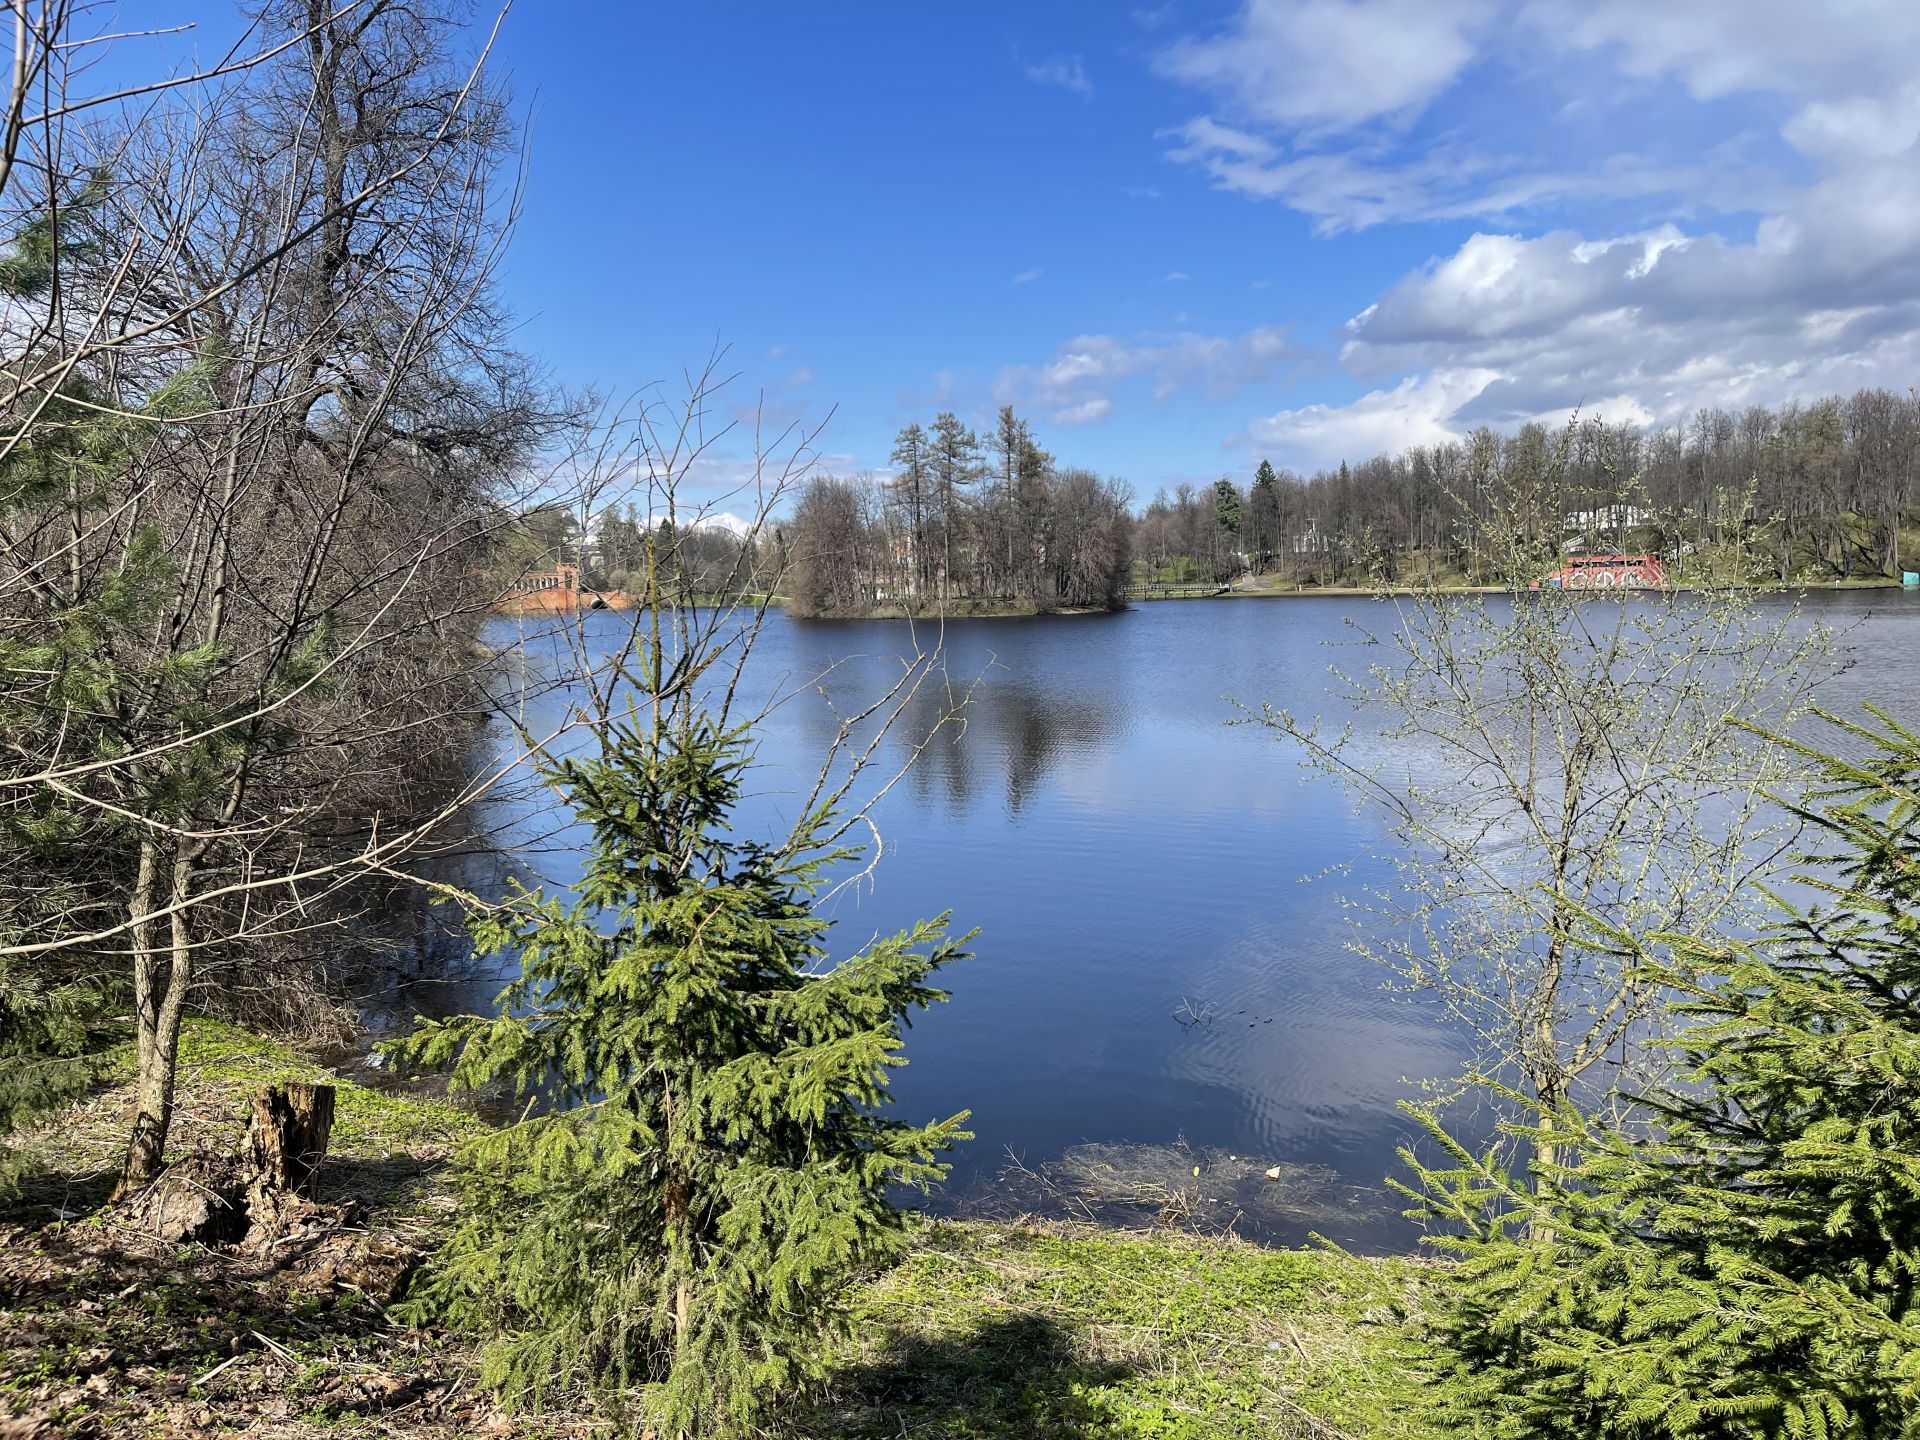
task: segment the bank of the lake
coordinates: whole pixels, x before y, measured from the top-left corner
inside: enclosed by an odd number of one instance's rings
[[[1189,591],[1175,587],[1164,593],[1137,593],[1130,596],[1132,602],[1205,599],[1284,598],[1396,599],[1429,594],[1450,595],[1502,595],[1510,593],[1511,587],[1500,585],[1443,584],[1430,586],[1382,584],[1361,587],[1237,582],[1222,587]],[[1816,583],[1754,586],[1753,594],[1791,598],[1832,592],[1915,591],[1898,579],[1876,576]],[[1703,587],[1678,582],[1652,594],[1694,594]]]
[[[904,1262],[859,1286],[829,1387],[775,1435],[880,1440],[900,1435],[977,1440],[1294,1437],[1412,1440],[1439,1432],[1424,1424],[1407,1363],[1416,1345],[1422,1262],[1354,1259],[1319,1249],[1273,1250],[1226,1236],[1104,1230],[1046,1222],[966,1223],[918,1220]],[[329,1236],[297,1236],[270,1258],[244,1258],[198,1246],[164,1247],[101,1221],[58,1219],[103,1196],[122,1140],[127,1068],[124,1047],[111,1051],[96,1095],[20,1142],[35,1147],[38,1178],[0,1218],[0,1414],[8,1440],[239,1433],[276,1440],[380,1434],[393,1440],[589,1435],[600,1428],[584,1399],[522,1417],[501,1414],[472,1382],[478,1354],[467,1336],[411,1329],[392,1316],[391,1299],[307,1263]],[[317,1080],[337,1085],[336,1123],[321,1194],[358,1202],[354,1231],[396,1237],[431,1256],[451,1212],[448,1170],[458,1146],[485,1122],[414,1080],[378,1090],[338,1076],[293,1049],[229,1027],[193,1022],[183,1037],[177,1151],[239,1144],[247,1095],[258,1085]]]

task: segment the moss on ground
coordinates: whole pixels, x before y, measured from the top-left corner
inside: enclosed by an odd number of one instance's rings
[[[1409,1364],[1427,1265],[1413,1260],[1363,1260],[1333,1252],[1268,1250],[1237,1239],[1056,1225],[917,1222],[906,1260],[853,1293],[853,1323],[826,1394],[786,1418],[779,1436],[938,1440],[1238,1440],[1238,1436],[1416,1440],[1440,1432],[1426,1423]],[[0,1269],[0,1415],[35,1416],[50,1434],[213,1434],[238,1428],[257,1436],[381,1435],[426,1440],[473,1433],[533,1436],[602,1432],[590,1414],[500,1417],[472,1391],[473,1346],[459,1336],[408,1332],[357,1292],[300,1293],[267,1263],[239,1263],[198,1247],[144,1251],[95,1222],[51,1223],[54,1205],[77,1211],[103,1195],[123,1142],[132,1055],[109,1050],[98,1094],[29,1140],[41,1179],[15,1206]],[[176,1146],[233,1145],[243,1132],[249,1095],[262,1084],[321,1080],[337,1086],[334,1140],[323,1182],[331,1198],[360,1198],[373,1222],[431,1244],[452,1203],[445,1162],[485,1121],[406,1085],[388,1092],[343,1080],[288,1048],[228,1026],[196,1022],[183,1035]]]

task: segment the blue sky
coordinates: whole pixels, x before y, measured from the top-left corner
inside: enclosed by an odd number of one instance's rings
[[[837,469],[884,468],[895,429],[947,407],[982,425],[1000,402],[1016,403],[1059,457],[1127,478],[1143,501],[1160,484],[1248,471],[1260,455],[1301,470],[1582,407],[1616,418],[1672,423],[1704,404],[1735,406],[1920,379],[1920,7],[1909,0],[1606,0],[1177,0],[1168,4],[567,3],[521,0],[495,50],[530,123],[529,189],[504,281],[531,348],[564,380],[614,391],[671,377],[728,344],[738,409],[831,422],[820,446]],[[207,4],[207,38],[231,30],[231,11]]]

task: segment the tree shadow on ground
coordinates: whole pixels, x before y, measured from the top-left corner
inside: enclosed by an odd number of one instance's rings
[[[1086,1359],[1067,1330],[1046,1317],[1011,1315],[982,1322],[966,1333],[933,1337],[900,1333],[889,1338],[875,1359],[837,1371],[827,1399],[795,1419],[792,1436],[841,1436],[849,1440],[907,1435],[975,1440],[1075,1440],[1098,1433],[1106,1412],[1089,1398],[1089,1389],[1122,1381],[1130,1372],[1126,1366]]]
[[[456,1343],[400,1327],[385,1306],[415,1254],[390,1231],[333,1221],[251,1252],[160,1242],[107,1212],[87,1221],[0,1230],[0,1435],[8,1415],[34,1422],[23,1433],[99,1438],[163,1424],[168,1433],[197,1433],[217,1422],[277,1434],[277,1426],[298,1421],[327,1425],[366,1423],[406,1408],[410,1435],[471,1434],[493,1415],[491,1402],[474,1394],[464,1378],[472,1360]],[[429,1169],[398,1156],[392,1161],[330,1163],[333,1200],[403,1193],[422,1182]],[[401,1259],[379,1272],[380,1255],[396,1251]]]
[[[13,1225],[36,1227],[96,1213],[105,1205],[115,1186],[117,1172],[110,1168],[87,1169],[59,1167],[29,1172],[19,1180],[17,1192],[0,1202],[0,1226]]]
[[[446,1156],[423,1158],[401,1152],[383,1156],[329,1156],[320,1169],[314,1198],[330,1204],[352,1203],[372,1215],[411,1217],[431,1209],[434,1192],[449,1162]],[[17,1193],[0,1201],[0,1224],[34,1229],[102,1213],[118,1179],[118,1165],[63,1157],[28,1171],[19,1178]],[[174,1159],[189,1158],[178,1151]]]

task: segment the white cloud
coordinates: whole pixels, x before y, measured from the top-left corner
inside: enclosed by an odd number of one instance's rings
[[[1418,109],[1453,84],[1475,57],[1470,32],[1490,16],[1487,0],[1248,0],[1235,20],[1215,37],[1180,40],[1159,56],[1158,67],[1171,77],[1212,93],[1229,113],[1257,122],[1294,128],[1340,130],[1365,122]]]
[[[1895,93],[1878,97],[1857,95],[1831,101],[1818,101],[1805,106],[1782,130],[1787,140],[1803,153],[1843,164],[1853,157],[1889,158],[1911,149],[1920,137],[1920,82]]]
[[[758,527],[759,522],[741,517],[730,512],[723,511],[701,515],[689,528],[724,532],[739,538],[745,538],[753,534]]]
[[[1030,283],[1042,277],[1043,271],[1037,267],[1021,271],[1013,277],[1011,283],[1016,286]]]
[[[1093,85],[1085,70],[1083,59],[1079,54],[1054,58],[1024,66],[1026,78],[1033,83],[1064,89],[1079,96],[1083,101],[1092,99]]]
[[[786,376],[785,384],[790,388],[801,388],[812,384],[816,378],[816,372],[810,367],[801,366]]]
[[[1811,188],[1795,207],[1768,218],[1747,244],[1673,226],[1597,241],[1563,230],[1532,237],[1481,233],[1403,279],[1353,320],[1340,359],[1355,376],[1400,380],[1344,406],[1284,411],[1249,424],[1250,439],[1322,463],[1337,451],[1349,458],[1460,435],[1480,423],[1509,427],[1530,420],[1558,421],[1576,410],[1620,421],[1678,423],[1703,406],[1739,407],[1910,381],[1920,370],[1920,194],[1911,180],[1920,170],[1920,149],[1904,160]]]
[[[1128,185],[1122,187],[1122,193],[1129,198],[1138,199],[1157,200],[1161,198],[1161,193],[1159,189],[1150,185]]]
[[[1605,51],[1628,77],[1677,77],[1695,99],[1709,100],[1744,91],[1773,91],[1797,96],[1833,98],[1853,92],[1879,93],[1910,78],[1915,47],[1920,47],[1920,9],[1907,0],[1855,0],[1823,10],[1811,9],[1800,0],[1623,0],[1527,0],[1520,18],[1560,50]]]
[[[1074,427],[1094,422],[1105,417],[1110,412],[1111,402],[1105,397],[1097,397],[1075,405],[1068,406],[1053,412],[1050,417],[1054,424],[1064,427]]]
[[[1527,169],[1455,143],[1432,143],[1412,158],[1400,159],[1376,143],[1329,151],[1296,149],[1203,116],[1160,134],[1177,142],[1166,151],[1168,159],[1200,167],[1218,187],[1259,200],[1276,200],[1312,218],[1323,235],[1368,228],[1382,223],[1495,217],[1580,199],[1627,199],[1686,194],[1696,203],[1727,210],[1745,208],[1766,190],[1766,178],[1731,154],[1715,154],[1701,164],[1675,165],[1623,153],[1585,171]]]
[[[1181,283],[1190,281],[1192,277],[1187,272],[1179,271],[1171,271],[1165,275],[1163,283]]]
[[[1350,404],[1296,407],[1250,422],[1243,437],[1314,462],[1457,435],[1474,426],[1598,410],[1616,418],[1668,423],[1703,405],[1733,406],[1910,381],[1920,366],[1920,12],[1915,0],[1856,0],[1815,13],[1798,0],[1248,0],[1223,32],[1175,42],[1159,56],[1160,69],[1205,96],[1207,111],[1161,133],[1170,160],[1201,170],[1217,188],[1289,206],[1326,234],[1394,222],[1481,219],[1482,230],[1396,282],[1350,322],[1340,361],[1368,389]]]
[[[1571,392],[1612,393],[1628,375],[1651,376],[1697,352],[1741,356],[1749,367],[1803,370],[1823,357],[1807,352],[1809,316],[1845,313],[1855,318],[1826,332],[1829,347],[1862,343],[1870,332],[1876,345],[1913,308],[1920,285],[1920,146],[1903,157],[1858,167],[1810,188],[1793,206],[1766,218],[1746,244],[1666,225],[1649,232],[1592,242],[1566,230],[1533,237],[1481,234],[1402,280],[1351,323],[1342,359],[1359,374],[1393,373],[1414,365],[1477,363],[1526,374],[1535,389],[1552,379]]]
[[[1577,133],[1552,130],[1552,121],[1622,103],[1623,93],[1671,80],[1701,102],[1741,93],[1776,93],[1801,108],[1781,128],[1787,141],[1811,156],[1903,153],[1920,127],[1920,6],[1909,0],[1850,0],[1844,11],[1813,19],[1798,0],[1451,0],[1248,0],[1224,33],[1176,41],[1157,58],[1160,69],[1209,97],[1211,110],[1163,131],[1169,159],[1201,169],[1218,188],[1285,204],[1310,216],[1328,233],[1394,221],[1503,217],[1593,200],[1670,200],[1670,207],[1731,212],[1777,207],[1784,181],[1740,152],[1751,137],[1735,129],[1712,142],[1687,140],[1705,158],[1678,164],[1665,153],[1582,154]],[[1413,129],[1439,99],[1477,83],[1471,114],[1482,123],[1423,136]],[[1514,115],[1513,104],[1538,105],[1537,97],[1502,90],[1506,75],[1536,73],[1564,94],[1544,115]],[[1657,152],[1678,144],[1669,125],[1650,137]]]
[[[1345,406],[1313,405],[1279,412],[1250,422],[1244,438],[1254,449],[1285,464],[1308,468],[1332,465],[1343,459],[1356,461],[1383,452],[1397,452],[1409,446],[1443,444],[1459,435],[1450,418],[1499,377],[1489,369],[1438,370],[1424,377],[1407,379],[1391,389],[1376,390]]]
[[[1146,380],[1156,400],[1165,400],[1192,384],[1210,399],[1220,399],[1245,386],[1265,380],[1298,353],[1288,342],[1285,326],[1263,326],[1235,336],[1213,336],[1191,332],[1149,333],[1125,339],[1109,335],[1083,335],[1064,343],[1047,364],[1004,367],[994,385],[995,403],[1038,406],[1054,412],[1056,423],[1085,424],[1103,417],[1110,408],[1110,391],[1127,382]]]

